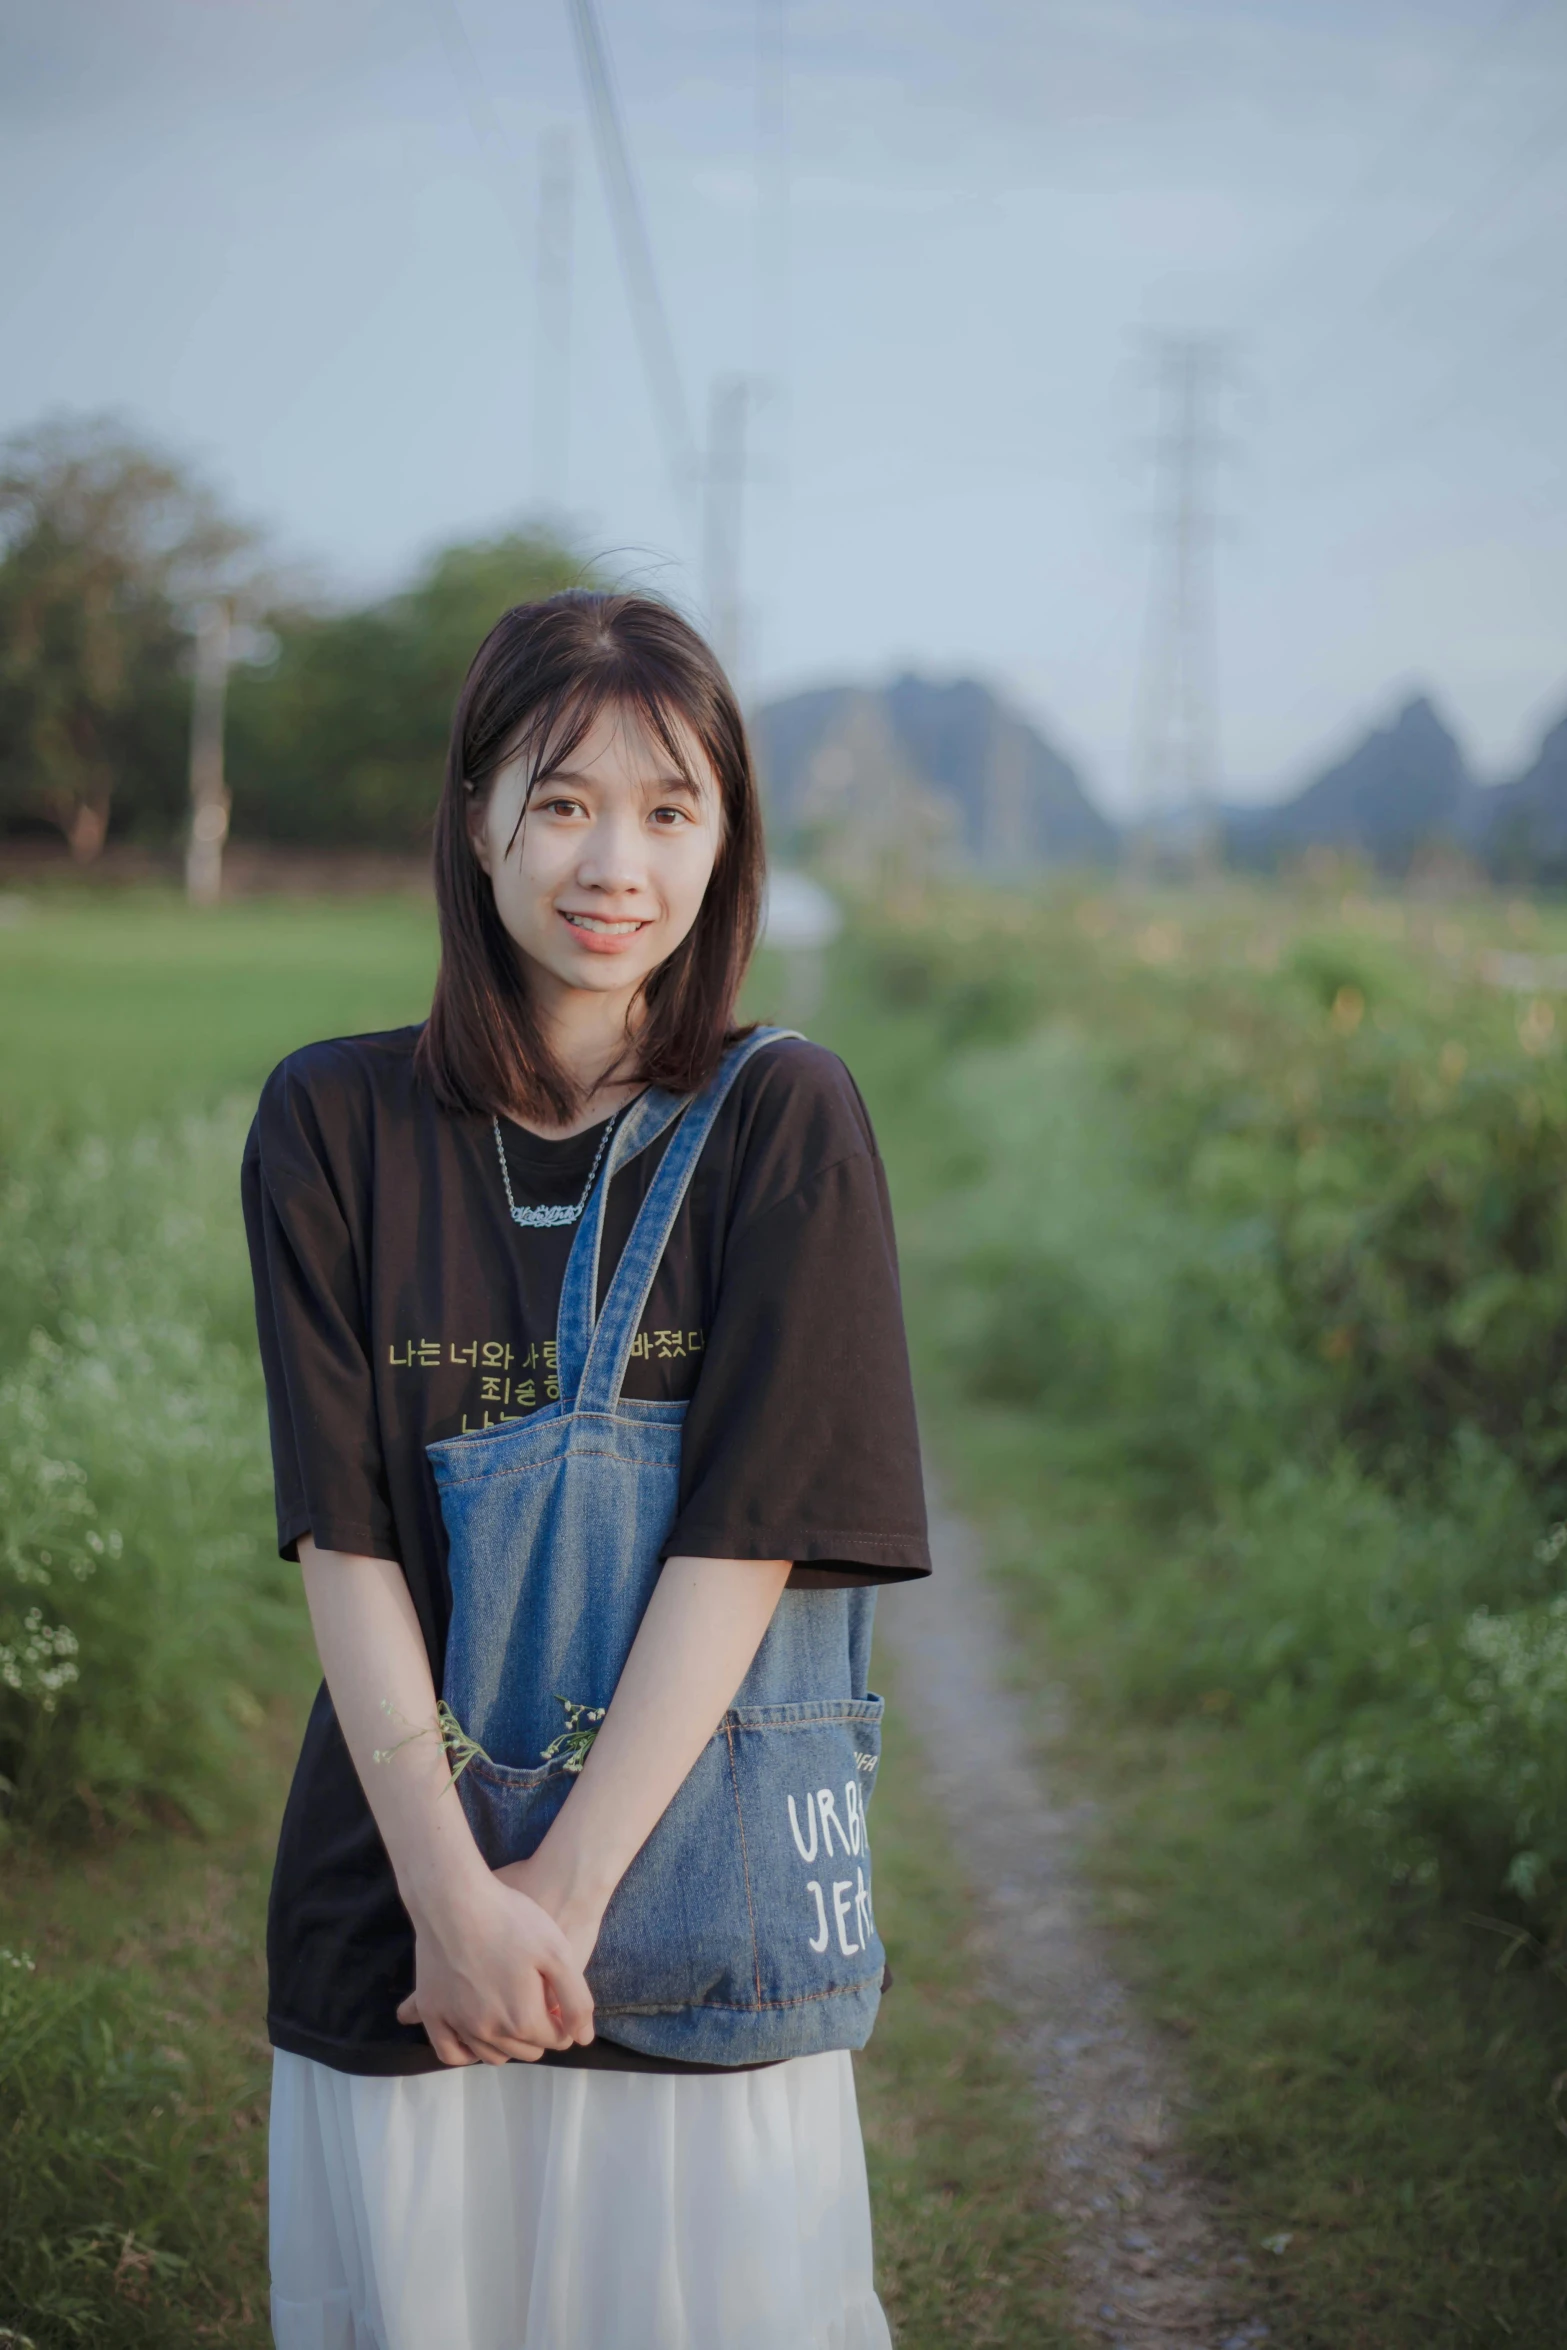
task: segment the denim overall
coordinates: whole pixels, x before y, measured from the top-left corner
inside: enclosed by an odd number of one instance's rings
[[[524,1419],[429,1446],[449,1540],[453,1606],[442,1695],[464,1731],[482,1750],[456,1782],[479,1846],[492,1867],[532,1854],[569,1793],[582,1758],[561,1735],[609,1704],[657,1578],[677,1511],[684,1403],[624,1400],[620,1387],[658,1265],[713,1120],[742,1065],[786,1031],[761,1030],[731,1049],[710,1083],[693,1098],[646,1092],[624,1116],[574,1240],[563,1284],[558,1331],[559,1399]],[[864,2044],[874,2023],[884,1964],[872,1910],[866,1813],[879,1757],[883,1701],[866,1691],[874,1591],[787,1589],[736,1698],[612,1898],[587,1976],[605,2036],[652,2055],[734,2066]],[[614,1174],[678,1120],[595,1322],[603,1209]]]

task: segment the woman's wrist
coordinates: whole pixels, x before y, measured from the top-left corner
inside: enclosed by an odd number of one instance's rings
[[[568,1912],[577,1920],[600,1921],[622,1873],[608,1869],[601,1857],[582,1849],[576,1840],[563,1836],[553,1844],[548,1834],[530,1862],[530,1891],[562,1922]]]
[[[591,1951],[618,1878],[597,1867],[566,1837],[555,1838],[553,1829],[529,1859],[504,1866],[496,1872],[501,1881],[539,1904],[559,1924],[574,1947]]]
[[[439,1921],[446,1921],[482,1902],[493,1879],[471,1837],[441,1841],[435,1849],[418,1854],[397,1870],[399,1893],[417,1932],[427,1932]]]

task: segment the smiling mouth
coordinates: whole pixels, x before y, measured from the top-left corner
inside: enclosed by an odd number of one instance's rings
[[[619,937],[633,935],[648,926],[647,919],[635,918],[612,920],[596,916],[561,910],[563,918],[572,927],[596,935]]]

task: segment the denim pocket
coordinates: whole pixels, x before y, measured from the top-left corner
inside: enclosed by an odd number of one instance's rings
[[[465,1764],[456,1783],[471,1829],[482,1856],[492,1870],[532,1855],[561,1808],[575,1781],[562,1760],[531,1769],[511,1768],[477,1756]]]
[[[706,1746],[614,1893],[587,1974],[599,2013],[655,2013],[698,2005],[755,2007],[757,1964],[733,1773],[723,1729]],[[511,1769],[478,1759],[464,1768],[458,1784],[474,1837],[491,1868],[532,1856],[576,1781],[563,1762],[532,1769]]]
[[[587,1975],[600,2014],[651,2015],[693,2007],[753,2012],[836,1996],[880,1978],[884,1957],[875,1932],[866,1813],[880,1752],[882,1700],[872,1697],[731,1709],[619,1884]],[[476,1758],[457,1782],[477,1842],[491,1868],[533,1854],[575,1782],[563,1764],[513,1770]]]
[[[861,1700],[841,1699],[732,1709],[721,1732],[729,1744],[750,1905],[756,1922],[757,2004],[770,2007],[835,1996],[880,1979],[885,1958],[875,1927],[868,1811],[880,1758],[884,1701],[872,1694]]]

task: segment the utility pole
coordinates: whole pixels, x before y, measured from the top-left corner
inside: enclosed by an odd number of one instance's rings
[[[755,381],[741,374],[715,378],[710,390],[707,441],[703,471],[703,567],[704,597],[712,644],[730,681],[739,691],[738,676],[743,650],[742,574],[744,501],[747,472],[747,430],[756,395]]]
[[[691,429],[680,368],[655,266],[640,189],[635,175],[596,0],[569,0],[569,11],[609,212],[654,416],[660,434],[673,498],[684,519],[690,517],[701,468]]]
[[[1218,402],[1230,372],[1226,345],[1217,337],[1166,333],[1154,339],[1159,429],[1155,445],[1158,499],[1135,758],[1137,806],[1133,853],[1144,868],[1156,861],[1161,846],[1195,867],[1212,863],[1219,770],[1213,547],[1216,529],[1213,475],[1223,446],[1217,427]]]
[[[228,602],[216,599],[203,607],[196,622],[189,768],[191,815],[185,866],[187,896],[192,905],[216,905],[221,893],[223,847],[229,828],[230,799],[224,774],[224,715],[231,654],[232,616]]]
[[[539,504],[548,510],[565,504],[569,474],[570,424],[570,375],[574,202],[574,173],[571,134],[563,125],[545,131],[541,144],[536,263],[536,326],[534,404],[534,487]]]
[[[788,93],[788,0],[756,0],[756,60],[754,185],[755,223],[753,263],[756,365],[777,386],[783,381],[789,352],[790,189]]]

